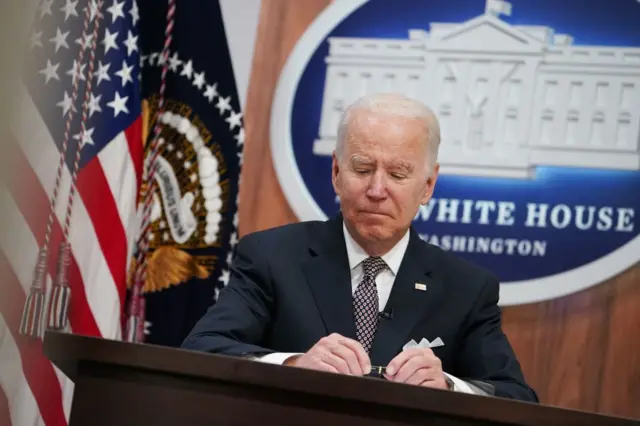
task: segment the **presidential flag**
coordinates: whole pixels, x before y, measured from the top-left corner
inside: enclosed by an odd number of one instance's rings
[[[138,228],[136,206],[141,177],[143,152],[140,85],[139,10],[134,0],[41,0],[36,9],[29,44],[26,48],[21,85],[17,88],[21,101],[15,108],[10,139],[2,141],[10,152],[6,159],[12,167],[2,169],[5,174],[0,191],[0,215],[7,225],[0,234],[0,274],[3,285],[0,308],[0,405],[9,408],[8,420],[14,425],[67,425],[73,386],[42,354],[42,332],[47,326],[85,335],[121,339],[121,316],[124,308],[128,265]],[[68,256],[59,264],[61,248],[68,248]]]
[[[148,244],[145,259],[146,276],[141,291],[144,302],[144,335],[137,338],[149,343],[178,347],[197,321],[214,302],[219,291],[229,280],[229,267],[233,249],[238,241],[237,228],[238,224],[237,201],[244,140],[244,126],[220,6],[217,1],[192,1],[176,2],[174,11],[170,4],[149,0],[139,0],[141,29],[143,114],[143,129],[146,156],[152,151],[158,125],[156,174],[153,179],[153,191],[148,194],[151,200],[149,233],[141,236]],[[133,262],[131,268],[132,275],[139,265]],[[147,194],[146,185],[141,192]]]

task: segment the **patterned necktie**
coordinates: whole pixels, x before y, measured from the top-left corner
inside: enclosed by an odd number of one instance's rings
[[[385,262],[379,257],[369,257],[363,261],[364,273],[364,278],[359,284],[353,296],[353,304],[357,338],[364,348],[365,352],[369,352],[377,328],[379,316],[379,304],[375,278],[386,266]]]

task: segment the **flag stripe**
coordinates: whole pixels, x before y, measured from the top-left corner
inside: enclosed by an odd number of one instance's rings
[[[0,215],[12,226],[0,235],[0,245],[13,269],[25,293],[29,291],[31,285],[33,269],[36,259],[39,247],[36,240],[18,207],[6,188],[0,185]],[[55,371],[62,388],[64,396],[64,408],[65,416],[68,420],[73,392],[73,383],[58,369],[54,366]],[[79,328],[83,334],[99,333],[97,326],[92,330],[88,331],[78,326],[79,321],[73,310],[70,316],[71,331],[75,332]],[[46,277],[47,283],[46,287],[45,306],[49,306],[49,301],[51,294],[51,273],[47,273]],[[79,305],[87,306],[86,299],[79,298],[76,292],[76,299],[71,306]],[[55,255],[49,263],[49,270],[51,271],[55,262]]]
[[[123,247],[124,231],[118,237],[116,228],[111,235],[110,222],[102,222],[99,216],[92,221],[84,200],[87,190],[83,182],[87,180],[91,183],[92,173],[85,173],[84,169],[79,175],[79,193],[74,202],[70,240],[73,252],[82,277],[88,303],[102,336],[109,338],[117,336],[120,326],[119,316],[121,304],[114,277],[100,245],[85,242],[99,242],[96,228],[103,229],[101,237],[119,239],[121,243],[105,244],[109,247]],[[15,135],[24,153],[31,170],[36,173],[37,178],[47,194],[52,194],[57,165],[58,151],[32,100],[26,94],[22,99],[22,116],[32,118],[28,121],[22,120],[14,121]],[[64,219],[70,186],[70,174],[68,168],[63,168],[59,202],[56,209],[57,218],[61,223]],[[100,211],[102,200],[99,195],[93,197],[92,211]],[[115,253],[114,255],[126,258],[126,253]],[[102,192],[104,199],[109,198],[109,192]],[[99,191],[98,187],[92,187],[93,191]],[[121,276],[126,273],[121,271],[117,274]],[[114,210],[115,206],[111,199],[111,206]],[[122,224],[118,225],[122,231]],[[73,279],[70,274],[69,279]]]
[[[96,250],[101,249],[114,281],[120,304],[117,311],[110,311],[110,319],[120,311],[125,299],[126,277],[127,243],[122,219],[119,214],[115,201],[112,197],[107,196],[111,191],[102,167],[98,158],[93,158],[82,170],[78,176],[78,191],[81,195],[90,218],[93,224],[99,247],[94,246]],[[101,293],[104,289],[100,288]]]
[[[136,172],[131,158],[128,154],[128,142],[125,133],[121,132],[113,141],[104,148],[98,156],[101,166],[104,171],[106,179],[115,200],[120,217],[124,219],[124,226],[126,230],[127,240],[129,240],[129,232],[128,227],[131,213],[136,211],[135,200],[135,196],[137,189],[137,179]]]
[[[62,396],[60,384],[51,363],[44,355],[41,340],[25,337],[18,334],[22,307],[26,299],[25,294],[4,252],[0,256],[0,273],[3,278],[3,296],[0,300],[0,308],[7,326],[14,338],[20,353],[24,374],[39,407],[44,423],[48,426],[62,426],[67,425],[62,406]]]
[[[15,426],[33,426],[42,424],[42,418],[34,396],[23,373],[19,350],[5,322],[3,315],[0,312],[0,360],[0,392],[5,396],[8,407],[7,418],[2,413],[3,408],[0,408],[0,425],[4,425],[6,421]]]
[[[49,201],[37,178],[19,149],[11,149],[10,153],[12,160],[20,172],[19,179],[13,179],[8,182],[11,195],[5,194],[0,194],[8,223],[12,225],[9,231],[21,233],[2,244],[20,244],[20,265],[14,270],[29,289],[39,247],[43,244]],[[69,312],[69,318],[73,328],[78,333],[96,336],[100,336],[100,331],[88,303],[82,276],[78,267],[77,260],[72,250],[68,271],[69,283],[72,290],[72,296],[75,300]],[[51,251],[49,256],[48,273],[55,277],[57,256],[62,235],[60,224],[54,219],[51,242]],[[12,142],[6,141],[7,148],[11,148]],[[20,223],[26,222],[27,226],[21,227]],[[16,253],[14,249],[9,253]]]
[[[2,378],[0,376],[0,426],[11,426],[11,420],[10,416],[8,399],[7,398],[2,387],[1,382]],[[0,316],[0,321],[4,321],[3,320]]]
[[[140,186],[142,182],[143,158],[144,153],[142,137],[142,118],[138,117],[125,131],[125,133],[129,149],[129,153],[135,170],[136,182],[136,194],[139,195]],[[138,201],[136,197],[136,205]]]

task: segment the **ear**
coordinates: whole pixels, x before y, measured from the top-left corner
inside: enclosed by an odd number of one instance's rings
[[[339,196],[340,196],[339,184],[338,185],[339,165],[339,161],[336,154],[336,153],[335,149],[332,154],[332,182],[334,189],[335,193]]]
[[[422,205],[426,205],[432,197],[435,186],[439,173],[439,162],[434,165],[433,171],[426,181],[423,191],[421,202]]]

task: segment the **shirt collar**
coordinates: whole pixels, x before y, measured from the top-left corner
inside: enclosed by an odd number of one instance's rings
[[[381,257],[395,276],[397,274],[408,245],[410,234],[408,230],[405,234],[395,246],[391,250]],[[344,234],[350,270],[352,270],[356,267],[369,256],[357,243],[351,235],[343,221],[343,232]]]

